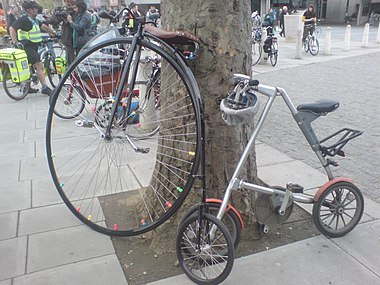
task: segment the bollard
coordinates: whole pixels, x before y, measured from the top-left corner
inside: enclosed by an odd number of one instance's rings
[[[327,27],[325,32],[324,43],[323,54],[326,55],[330,55],[331,53],[331,28],[329,27]]]
[[[296,48],[296,52],[295,59],[301,59],[302,41],[301,37],[302,33],[301,29],[298,29],[297,31]]]
[[[369,23],[366,23],[364,29],[362,41],[362,45],[360,46],[364,47],[368,47],[369,30]]]
[[[380,44],[380,23],[379,21],[379,25],[377,33],[376,42],[378,44]]]
[[[345,51],[349,51],[350,49],[351,31],[351,25],[347,25],[345,33],[344,44],[344,49]]]
[[[259,64],[266,64],[268,59],[268,54],[263,51],[265,50],[262,50],[262,56],[260,60]],[[264,43],[267,38],[267,30],[265,29],[263,29],[261,37],[261,43],[262,47],[264,47]]]

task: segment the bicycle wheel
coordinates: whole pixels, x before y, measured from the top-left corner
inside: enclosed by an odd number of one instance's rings
[[[58,97],[56,99],[54,110],[54,114],[61,118],[66,119],[70,119],[78,117],[83,111],[85,107],[86,99],[82,89],[78,86],[68,83],[64,83]]]
[[[221,218],[222,223],[226,226],[228,230],[234,245],[234,249],[236,249],[240,241],[241,235],[241,225],[238,217],[234,211],[230,210],[225,213],[225,215]],[[183,225],[181,224],[189,217],[197,213],[199,209],[199,205],[197,204],[195,205],[194,205],[188,210],[186,212],[179,222],[179,225]],[[220,204],[212,202],[207,202],[208,208],[208,213],[216,217],[219,211],[220,205]]]
[[[260,61],[262,53],[262,46],[260,42],[254,41],[252,44],[252,64],[253,66],[257,64]]]
[[[338,183],[331,185],[321,196],[317,202],[313,205],[313,220],[318,230],[325,235],[333,238],[342,236],[353,230],[360,220],[364,210],[364,200],[361,192],[354,184],[347,182],[338,182]]]
[[[58,74],[56,68],[55,63],[55,59],[53,56],[49,55],[48,55],[44,62],[47,75],[50,83],[53,88],[55,88],[58,84],[62,76],[61,74]]]
[[[219,284],[227,278],[232,269],[234,261],[234,251],[232,241],[227,229],[223,223],[215,217],[209,214],[203,214],[199,221],[198,215],[193,215],[186,219],[180,227],[177,237],[176,246],[177,258],[182,269],[189,278],[194,282],[198,284]]]
[[[30,80],[25,81],[18,83],[13,82],[11,79],[11,75],[9,70],[7,66],[3,74],[3,87],[6,94],[12,99],[17,101],[21,100],[26,97],[29,91],[30,87]]]
[[[92,228],[102,233],[115,236],[131,236],[146,232],[160,225],[173,215],[188,194],[198,168],[200,157],[200,109],[197,94],[193,94],[194,88],[186,76],[185,69],[174,60],[173,54],[160,48],[157,42],[153,43],[147,40],[139,40],[137,51],[133,54],[131,64],[126,66],[129,50],[120,47],[130,47],[132,38],[123,37],[100,43],[82,53],[71,65],[54,91],[47,119],[46,141],[49,167],[56,187],[66,205],[80,220]],[[135,94],[145,94],[146,80],[140,77],[142,71],[139,58],[144,58],[146,53],[159,57],[161,62],[160,85],[160,109],[153,108],[151,114],[139,120],[140,128],[159,126],[159,132],[148,139],[142,140],[135,139],[126,133],[124,116],[118,114],[128,102],[138,99]],[[85,92],[88,103],[77,119],[60,120],[55,110],[65,86],[73,84]],[[116,108],[114,120],[103,111],[109,107]],[[118,85],[123,89],[119,103],[114,99]],[[132,82],[133,68],[137,68],[137,78]],[[122,82],[121,77],[126,69],[126,80]],[[110,129],[108,135],[106,129],[109,125]]]
[[[316,37],[314,36],[313,35],[310,39],[309,44],[309,50],[310,54],[313,54],[311,55],[316,56],[319,52],[319,43]]]
[[[160,119],[161,106],[160,105],[160,86],[161,72],[159,68],[150,74],[145,88],[145,81],[139,88],[139,94],[137,95],[139,103],[138,105],[135,101],[133,104],[137,107],[131,109],[128,115],[126,113],[128,108],[123,108],[123,117],[125,121],[124,125],[126,134],[130,137],[137,139],[143,139],[148,138],[156,134],[159,130],[159,125],[155,122]],[[141,127],[140,121],[150,121],[151,125],[145,125],[145,127]],[[149,64],[141,63],[140,65],[143,69],[152,68]],[[143,73],[145,77],[149,74]],[[141,91],[144,94],[140,94]]]
[[[271,65],[274,66],[277,64],[278,58],[278,45],[277,41],[272,41],[271,47],[271,51],[269,56],[270,58]]]

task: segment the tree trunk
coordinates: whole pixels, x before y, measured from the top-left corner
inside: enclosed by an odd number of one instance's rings
[[[199,85],[204,105],[206,132],[206,188],[208,197],[222,198],[230,177],[231,177],[252,129],[245,125],[233,126],[227,126],[222,119],[219,104],[233,88],[232,77],[234,73],[251,74],[251,42],[250,1],[246,0],[223,1],[213,0],[194,1],[172,0],[161,0],[162,28],[169,30],[181,30],[190,32],[201,38],[201,49],[200,56],[194,62],[193,70]],[[199,192],[196,187],[193,189],[176,217],[156,230],[152,242],[151,248],[159,253],[168,250],[174,250],[174,245],[172,237],[176,235],[177,220],[189,206],[199,202]],[[257,177],[255,159],[253,153],[247,161],[245,171],[241,175],[252,182]],[[240,200],[236,198],[232,201],[239,210],[245,211],[244,205],[240,205]]]

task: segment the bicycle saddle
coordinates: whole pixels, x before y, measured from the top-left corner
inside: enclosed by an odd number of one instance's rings
[[[161,29],[151,25],[144,25],[144,30],[157,37],[167,42],[167,43],[185,45],[194,44],[194,42],[199,42],[199,38],[189,33],[181,31],[170,31]]]
[[[300,104],[297,108],[298,111],[304,111],[311,112],[319,114],[327,113],[331,112],[335,110],[339,107],[339,102],[334,100],[325,99],[312,103]]]

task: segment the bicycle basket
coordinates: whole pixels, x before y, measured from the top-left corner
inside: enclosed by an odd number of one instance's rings
[[[236,93],[234,92],[232,93],[220,103],[220,109],[222,113],[222,119],[229,125],[234,125],[243,124],[251,121],[257,112],[259,108],[259,101],[255,93],[248,91],[242,95],[238,101],[236,101]]]

